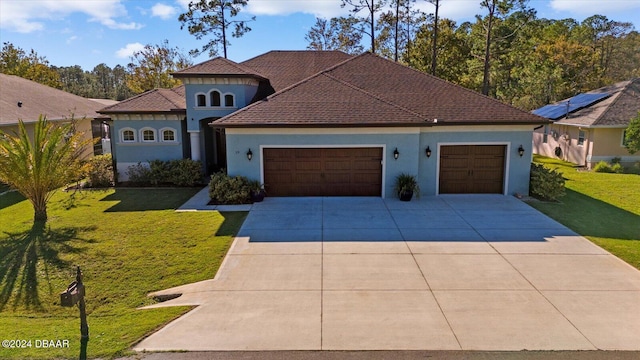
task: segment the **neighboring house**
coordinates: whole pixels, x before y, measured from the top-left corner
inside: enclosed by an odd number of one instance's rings
[[[584,93],[565,100],[536,109],[532,113],[551,119],[554,124],[547,125],[534,131],[534,153],[562,159],[589,168],[600,161],[610,161],[614,158],[620,158],[622,163],[631,164],[640,160],[640,154],[630,155],[624,144],[625,130],[628,126],[631,119],[636,117],[640,108],[640,77],[629,81],[625,81]]]
[[[18,119],[23,121],[29,133],[33,133],[33,125],[38,119],[40,115],[44,115],[49,121],[62,123],[71,121],[72,117],[76,121],[75,130],[83,133],[86,139],[94,139],[102,135],[102,116],[96,111],[105,106],[104,100],[96,101],[82,97],[29,80],[13,75],[0,74],[0,129],[6,133],[18,132]],[[101,153],[101,147],[98,142],[97,146],[89,146],[83,154],[88,157],[96,153]]]
[[[528,190],[533,128],[549,121],[472,91],[368,53],[353,57],[338,51],[273,51],[238,64],[222,58],[213,59],[173,74],[184,82],[184,86],[170,90],[154,90],[99,111],[113,118],[114,150],[120,174],[130,165],[155,159],[190,158],[203,161],[208,171],[226,167],[229,175],[240,175],[263,182],[269,196],[393,196],[394,178],[402,172],[417,175],[422,195],[450,193],[470,193],[527,194]]]

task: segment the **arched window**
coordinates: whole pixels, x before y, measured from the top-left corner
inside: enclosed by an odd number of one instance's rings
[[[156,130],[151,128],[144,128],[140,130],[142,142],[155,142],[156,140]]]
[[[225,107],[234,107],[234,95],[232,94],[226,94],[224,97],[225,103]]]
[[[174,129],[170,128],[165,128],[160,130],[161,134],[161,141],[166,142],[175,142],[176,140],[176,132]]]
[[[120,137],[122,142],[135,142],[136,140],[135,132],[133,129],[129,128],[125,128],[120,131]]]
[[[212,90],[210,94],[211,106],[214,107],[220,107],[221,105],[221,95],[219,91],[215,90]]]
[[[196,106],[199,107],[205,107],[206,105],[206,96],[203,94],[198,94],[196,97]]]

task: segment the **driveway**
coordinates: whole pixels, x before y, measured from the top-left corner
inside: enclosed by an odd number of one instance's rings
[[[367,198],[268,198],[262,203],[254,204],[233,245],[214,279],[162,291],[157,294],[183,294],[178,298],[151,306],[199,305],[194,309],[134,346],[137,351],[196,350],[630,350],[640,350],[640,272],[617,258],[515,198],[496,195],[426,197],[406,203],[393,199]]]

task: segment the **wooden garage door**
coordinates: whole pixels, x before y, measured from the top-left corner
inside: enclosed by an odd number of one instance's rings
[[[439,193],[443,194],[448,193],[503,193],[505,165],[505,145],[471,145],[457,146],[441,146],[440,155]]]
[[[382,176],[382,148],[266,148],[263,153],[264,159],[264,183],[268,196],[381,196]]]

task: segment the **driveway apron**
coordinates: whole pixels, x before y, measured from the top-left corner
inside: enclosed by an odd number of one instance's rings
[[[606,350],[640,350],[640,272],[582,237],[515,198],[498,195],[450,195],[423,198],[409,202],[377,198],[268,198],[254,205],[214,279],[161,291],[155,294],[182,294],[178,298],[148,307],[195,305],[194,309],[143,340],[133,348],[138,351],[199,350]]]

